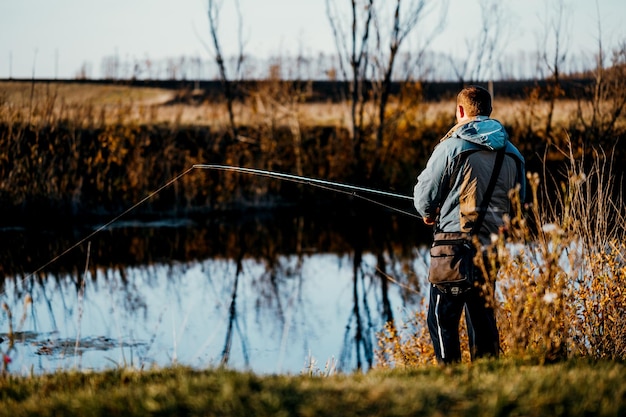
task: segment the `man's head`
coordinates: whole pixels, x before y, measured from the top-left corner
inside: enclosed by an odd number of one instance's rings
[[[486,116],[490,116],[492,109],[490,93],[484,88],[477,86],[469,86],[462,89],[457,96],[457,121],[461,122],[465,120],[479,115]]]

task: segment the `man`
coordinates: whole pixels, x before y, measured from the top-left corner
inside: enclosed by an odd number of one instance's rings
[[[524,159],[515,146],[508,141],[508,134],[498,120],[489,118],[492,111],[491,96],[486,89],[476,86],[470,86],[461,90],[457,96],[456,113],[457,124],[444,136],[434,150],[414,189],[414,206],[427,225],[434,225],[435,232],[459,232],[470,233],[478,217],[483,194],[488,187],[494,169],[497,151],[504,148],[505,154],[480,230],[474,232],[481,244],[486,247],[491,241],[491,235],[498,232],[503,223],[503,215],[510,212],[509,191],[519,184],[522,201],[524,197],[525,181]],[[499,356],[499,338],[493,306],[489,306],[480,284],[459,293],[446,290],[445,285],[431,285],[428,315],[428,325],[438,363],[460,362],[461,358],[459,335],[459,322],[464,307],[469,338],[471,359],[487,356]],[[485,282],[479,271],[478,284]]]

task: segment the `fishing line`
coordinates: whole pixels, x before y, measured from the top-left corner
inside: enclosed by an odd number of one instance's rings
[[[194,169],[193,166],[182,173],[171,179],[165,184],[117,216],[105,224],[99,227],[87,236],[82,239],[32,272],[25,276],[19,283],[23,282],[41,271],[68,253],[92,238],[93,236],[102,231],[117,221],[121,218],[141,205],[150,199]],[[4,295],[5,291],[2,291],[0,294]]]
[[[416,294],[420,294],[420,292],[409,286],[401,283],[394,278],[390,275],[382,270],[377,266],[375,268],[378,273],[383,277],[389,281],[408,291],[412,292]]]
[[[359,194],[356,192],[366,193],[407,200],[412,200],[413,197],[380,190],[301,176],[258,169],[224,165],[200,164],[196,164],[174,177],[157,189],[106,223],[97,228],[91,233],[74,244],[32,272],[19,281],[23,282],[41,271],[113,224],[126,215],[152,198],[190,172],[195,169],[231,171],[266,177],[279,179],[292,182],[314,186],[320,188],[353,196],[383,207],[412,217],[421,218],[417,214],[405,211]],[[0,295],[4,295],[6,291],[1,291]]]
[[[373,199],[364,196],[352,191],[343,190],[335,188],[325,186],[313,183],[304,183],[304,184],[313,186],[322,189],[344,194],[358,198],[380,206],[387,209],[413,217],[417,218],[421,218],[419,215],[394,207]]]

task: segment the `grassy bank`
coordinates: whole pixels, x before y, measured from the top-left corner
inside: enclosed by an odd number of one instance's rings
[[[626,413],[626,368],[623,363],[574,360],[546,366],[510,361],[490,361],[444,368],[432,366],[408,370],[374,371],[367,374],[321,376],[321,374],[292,376],[269,376],[214,370],[198,371],[182,368],[145,371],[117,370],[94,374],[68,373],[28,377],[8,376],[0,379],[1,416],[114,415],[136,416],[143,415],[298,416],[400,416],[435,415],[458,416],[589,416],[617,416]]]

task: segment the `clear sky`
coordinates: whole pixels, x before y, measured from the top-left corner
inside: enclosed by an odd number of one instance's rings
[[[90,78],[100,78],[103,56],[115,56],[128,60],[148,59],[155,60],[187,56],[210,60],[212,56],[208,26],[207,0],[0,0],[0,78],[30,78],[34,74],[36,78],[74,78],[83,64],[88,64]],[[301,50],[314,56],[320,52],[335,53],[335,45],[326,13],[326,0],[240,0],[244,29],[245,52],[260,57],[289,54]],[[509,50],[535,51],[539,42],[539,33],[545,30],[546,5],[554,4],[558,0],[501,0],[506,10],[505,32]],[[463,53],[465,39],[476,34],[477,28],[471,29],[472,21],[480,25],[479,0],[450,0],[447,24],[431,45],[434,50],[451,54]],[[598,22],[595,0],[563,0],[567,11],[568,52],[592,55],[597,50]],[[598,0],[603,44],[609,48],[626,39],[626,31],[623,22],[626,17],[626,0]],[[234,0],[225,0],[219,29],[225,55],[237,53],[237,22],[232,11]],[[334,0],[348,5],[349,0]]]

